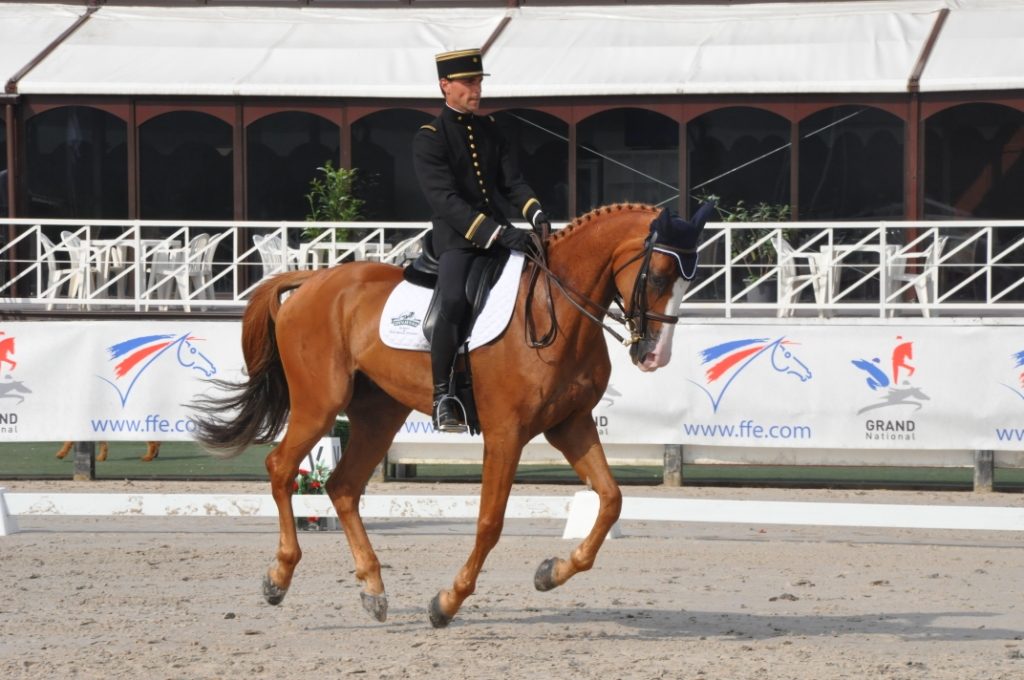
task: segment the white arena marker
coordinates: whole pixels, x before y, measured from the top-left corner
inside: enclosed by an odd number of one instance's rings
[[[16,533],[19,531],[16,519],[9,514],[5,498],[5,488],[0,486],[0,536],[4,536]]]
[[[599,498],[596,492],[588,490],[575,493],[570,506],[569,515],[563,533],[562,539],[579,539],[584,538],[589,534],[597,519],[599,507]],[[618,538],[622,536],[622,531],[617,521],[608,532],[607,538]]]

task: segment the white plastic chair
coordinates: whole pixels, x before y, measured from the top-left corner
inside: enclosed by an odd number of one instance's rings
[[[201,254],[198,275],[191,278],[195,290],[199,291],[199,296],[204,299],[211,300],[215,297],[214,288],[212,284],[214,258],[220,242],[231,235],[231,231],[224,231],[223,233],[211,236]]]
[[[258,234],[253,236],[253,241],[258,251],[262,261],[264,278],[288,271],[299,267],[300,261],[297,253],[290,248],[286,248],[280,236],[263,236]]]
[[[949,238],[944,236],[937,238],[923,251],[900,253],[890,258],[887,293],[889,301],[896,299],[911,285],[921,306],[922,316],[926,318],[930,317],[929,305],[938,299],[940,257]],[[920,272],[908,272],[908,265],[919,265]],[[890,317],[896,310],[889,310]]]
[[[63,248],[69,253],[70,267],[69,287],[67,294],[69,298],[75,298],[86,299],[91,291],[95,289],[95,277],[99,272],[90,260],[89,252],[79,237],[70,231],[62,231],[61,235]]]
[[[154,250],[147,289],[161,299],[170,298],[172,283],[176,284],[177,291],[182,300],[185,311],[191,311],[189,301],[189,280],[198,280],[201,274],[203,252],[209,241],[209,234],[201,233],[194,236],[187,245],[181,248],[162,246]]]
[[[827,267],[822,254],[801,251],[797,252],[786,239],[780,236],[771,240],[778,256],[778,317],[792,316],[795,309],[792,304],[797,301],[807,282],[810,282],[816,303],[820,305],[827,303],[826,287],[827,283]],[[809,273],[800,273],[798,269],[798,261],[807,267]],[[824,315],[824,307],[819,309],[819,317]]]
[[[38,231],[39,255],[39,260],[46,265],[47,276],[45,284],[38,297],[53,299],[57,298],[65,283],[71,281],[72,269],[65,267],[61,267],[56,257],[57,247],[43,232]],[[54,302],[47,304],[47,310],[53,310]]]

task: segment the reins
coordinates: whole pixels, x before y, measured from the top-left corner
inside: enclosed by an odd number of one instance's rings
[[[557,335],[557,322],[551,290],[552,283],[578,311],[600,327],[625,347],[630,347],[643,339],[646,333],[647,321],[652,320],[675,325],[680,317],[649,311],[646,304],[646,289],[651,257],[655,249],[669,251],[679,254],[690,254],[694,251],[656,243],[656,234],[652,232],[645,241],[644,248],[612,273],[613,280],[624,268],[642,258],[642,263],[633,287],[629,311],[625,308],[624,299],[617,289],[613,300],[621,312],[615,312],[604,307],[565,283],[548,267],[546,253],[537,236],[533,235],[535,248],[524,255],[533,264],[525,302],[526,324],[526,342],[532,348],[541,348],[551,345]],[[551,327],[543,337],[537,338],[532,305],[537,281],[543,271],[547,290],[547,309]],[[628,339],[586,308],[586,304],[626,327],[629,332]]]

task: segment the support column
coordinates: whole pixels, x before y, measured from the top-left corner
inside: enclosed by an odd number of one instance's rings
[[[683,484],[683,449],[682,445],[673,445],[665,445],[664,457],[663,478],[663,485],[670,487],[681,487]]]
[[[975,460],[974,471],[974,491],[978,493],[989,493],[993,491],[994,471],[994,452],[990,450],[980,450],[975,452],[974,456]]]
[[[74,447],[74,466],[73,481],[90,481],[95,479],[95,442],[89,441],[87,442],[75,442]]]

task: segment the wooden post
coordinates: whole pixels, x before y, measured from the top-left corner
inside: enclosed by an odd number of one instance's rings
[[[682,445],[666,445],[664,452],[663,485],[671,487],[681,487],[683,483],[683,449]]]
[[[974,453],[975,458],[974,475],[974,491],[978,493],[989,493],[993,491],[994,469],[994,454],[992,450],[979,450]]]
[[[95,479],[95,442],[90,441],[86,442],[79,441],[74,443],[74,464],[73,481],[91,481]]]

